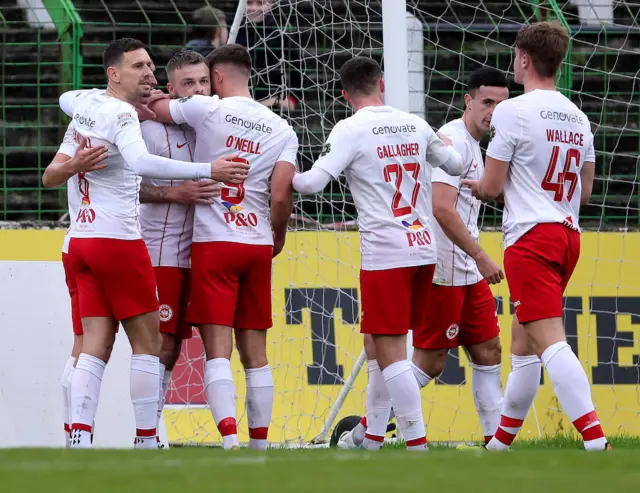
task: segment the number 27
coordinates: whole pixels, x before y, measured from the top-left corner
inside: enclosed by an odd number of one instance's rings
[[[415,208],[419,194],[420,186],[418,179],[420,168],[419,163],[405,163],[401,165],[396,163],[385,166],[384,175],[385,182],[391,182],[395,173],[395,192],[393,196],[391,207],[394,217],[398,217],[407,215],[411,213],[413,208]],[[411,199],[411,205],[400,207],[400,202],[402,199],[401,186],[403,177],[402,168],[411,173],[415,182]]]

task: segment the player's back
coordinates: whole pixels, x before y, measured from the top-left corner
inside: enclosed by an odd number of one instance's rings
[[[571,228],[578,230],[579,211],[581,192],[580,172],[585,161],[594,162],[593,137],[588,119],[576,105],[558,91],[534,90],[522,95],[500,103],[494,113],[492,121],[492,139],[486,154],[498,160],[512,161],[504,188],[505,212],[503,227],[505,234],[505,246],[509,246],[534,226],[543,223],[562,223]],[[513,148],[513,156],[508,156],[507,148]]]
[[[103,162],[106,168],[88,173],[78,174],[78,187],[82,197],[81,205],[76,217],[72,218],[71,237],[101,237],[121,239],[140,239],[138,224],[138,195],[140,178],[125,162],[117,147],[124,148],[131,140],[141,139],[140,126],[136,112],[132,105],[121,100],[106,95],[104,90],[96,89],[78,93],[73,102],[73,122],[76,133],[76,140],[79,141],[79,135],[86,137],[88,147],[106,145],[109,157]]]
[[[206,159],[212,161],[223,156],[234,156],[250,165],[247,179],[241,184],[224,183],[220,197],[210,206],[196,206],[193,238],[195,242],[226,241],[267,245],[273,245],[269,206],[270,180],[276,161],[287,161],[295,165],[298,143],[296,134],[288,123],[263,105],[248,97],[211,98],[204,96],[195,96],[175,104],[190,124],[189,115],[200,111],[192,105],[208,105],[205,117],[197,124],[193,125],[196,131],[196,146],[195,159]]]
[[[194,216],[194,204],[170,203],[144,203],[140,205],[140,213],[139,220],[141,231],[154,266],[165,266],[185,268],[189,268]],[[165,124],[153,121],[146,121],[141,124],[142,134],[149,152],[155,155],[187,162],[192,162],[195,148],[195,131],[186,125],[175,125]],[[174,180],[143,178],[141,183],[159,187],[168,187],[181,185],[182,180]]]
[[[431,264],[436,262],[435,240],[431,227],[432,209],[431,198],[431,167],[426,160],[427,147],[433,131],[425,121],[416,116],[388,106],[368,106],[360,109],[352,116],[338,123],[332,133],[339,133],[341,138],[349,148],[352,163],[344,170],[358,213],[358,224],[361,235],[362,268],[369,270]]]

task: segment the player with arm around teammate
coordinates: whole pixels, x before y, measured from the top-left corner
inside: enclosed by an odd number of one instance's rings
[[[103,169],[78,177],[78,187],[82,196],[78,214],[72,220],[69,249],[69,258],[77,279],[84,336],[82,350],[77,362],[71,386],[72,447],[90,447],[92,429],[108,352],[113,343],[117,320],[122,322],[132,347],[130,390],[136,422],[135,446],[139,448],[156,448],[156,423],[159,398],[159,361],[160,345],[158,303],[154,274],[147,249],[141,237],[138,224],[140,176],[174,179],[190,179],[209,178],[221,167],[228,170],[227,179],[242,181],[246,175],[246,167],[228,161],[195,163],[173,160],[149,154],[141,134],[135,106],[143,97],[148,96],[155,81],[153,64],[143,44],[130,38],[122,38],[109,44],[103,53],[103,65],[108,78],[107,90],[72,91],[60,97],[61,108],[72,117],[77,139],[86,138],[88,146],[106,145],[109,153]]]
[[[524,94],[499,104],[494,112],[484,174],[480,180],[464,180],[475,196],[486,202],[504,193],[505,209],[503,218],[505,271],[519,324],[514,326],[512,346],[512,370],[506,386],[500,426],[487,446],[491,451],[508,449],[526,417],[538,390],[542,360],[560,404],[582,437],[586,450],[603,450],[609,447],[592,401],[589,381],[581,364],[567,343],[562,320],[563,294],[579,259],[580,245],[579,207],[590,198],[595,168],[594,140],[588,117],[555,88],[555,76],[568,51],[569,33],[557,22],[540,22],[524,26],[519,32],[515,42],[514,80],[524,85]]]
[[[361,291],[361,332],[365,334],[365,349],[368,359],[367,412],[368,429],[364,447],[371,449],[380,449],[385,434],[392,400],[399,425],[409,449],[416,450],[427,449],[427,444],[419,388],[410,365],[406,358],[406,335],[409,329],[424,328],[430,315],[428,307],[436,259],[435,240],[432,227],[431,192],[431,166],[441,166],[457,176],[462,172],[462,160],[458,152],[441,141],[426,122],[416,116],[384,105],[384,83],[380,66],[371,58],[355,57],[344,64],[340,71],[343,95],[355,111],[354,115],[337,123],[331,132],[322,155],[310,170],[294,177],[293,186],[299,193],[317,193],[344,172],[356,205],[361,242],[362,263],[360,275]]]
[[[220,194],[220,185],[210,180],[170,180],[143,178],[140,190],[141,207],[139,220],[142,236],[149,252],[154,270],[160,306],[159,313],[162,344],[160,355],[160,368],[161,390],[158,412],[158,427],[173,369],[180,355],[183,340],[192,338],[192,326],[184,321],[189,300],[190,262],[195,204],[211,204],[214,197]],[[176,53],[167,63],[168,89],[171,98],[185,98],[196,94],[210,96],[211,90],[209,69],[203,56],[194,51],[183,50]],[[171,125],[148,120],[141,123],[142,135],[150,153],[183,161],[193,161],[195,149],[195,131],[186,125]]]
[[[186,320],[199,328],[206,352],[205,383],[209,405],[226,449],[238,447],[235,401],[235,388],[230,362],[234,331],[236,343],[245,372],[247,389],[247,414],[251,449],[265,449],[273,404],[273,378],[266,354],[267,329],[272,326],[271,287],[272,258],[281,252],[285,242],[287,224],[293,208],[292,178],[295,171],[298,143],[296,134],[286,121],[250,97],[249,86],[251,58],[247,50],[239,45],[226,45],[216,49],[208,56],[214,97],[196,96],[180,100],[160,100],[150,105],[160,121],[187,124],[196,130],[196,159],[212,158],[232,154],[250,166],[248,177],[241,183],[223,183],[221,196],[210,205],[197,205],[195,214],[192,256],[191,300]]]

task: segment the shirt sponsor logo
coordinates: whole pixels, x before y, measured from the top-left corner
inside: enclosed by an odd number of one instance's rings
[[[404,133],[414,133],[418,131],[415,125],[392,125],[390,126],[383,126],[373,127],[372,132],[375,135],[382,135]]]
[[[272,133],[273,129],[265,124],[261,122],[255,122],[248,120],[229,114],[225,115],[225,121],[235,126],[241,127],[246,129],[260,132],[270,134]]]
[[[91,128],[95,127],[96,121],[92,119],[93,118],[87,116],[83,116],[77,113],[74,116],[74,121],[81,125]]]
[[[549,120],[554,120],[564,122],[583,124],[583,118],[579,114],[563,112],[548,110],[541,110],[539,114],[542,119]]]

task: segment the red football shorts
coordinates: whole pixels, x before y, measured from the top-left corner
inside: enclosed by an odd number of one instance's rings
[[[194,325],[212,324],[244,329],[266,330],[272,326],[271,284],[273,247],[269,245],[255,245],[232,242],[200,242],[192,244],[190,301],[187,316],[188,322]]]
[[[580,234],[558,223],[538,224],[505,250],[504,257],[505,271],[517,318],[521,324],[549,318],[561,317],[563,312],[563,294],[579,259],[580,251]]]
[[[428,302],[432,288],[432,281],[436,265],[419,266],[370,271],[362,269],[360,273],[361,297],[361,333],[380,335],[406,335],[409,329],[415,330],[423,330],[427,323],[429,314]]]
[[[75,272],[80,300],[80,317],[110,317],[120,321],[142,314],[158,310],[159,306],[154,272],[144,240],[124,240],[104,238],[72,238],[69,247],[69,256],[71,267]]]
[[[484,342],[499,336],[499,328],[494,298],[487,281],[483,280],[475,284],[466,286],[449,286],[433,285],[430,299],[431,311],[425,330],[413,332],[413,347],[424,349],[451,349],[460,346],[470,346]]]
[[[190,283],[190,270],[176,267],[161,267],[154,267],[155,277],[158,291],[159,303],[160,331],[164,333],[171,334],[181,339],[188,339],[192,337],[192,326],[186,323],[185,320],[189,299]]]
[[[83,335],[83,329],[80,314],[78,290],[76,278],[75,274],[71,266],[68,254],[62,252],[62,262],[64,270],[66,283],[69,291],[71,302],[72,324],[74,335]]]

